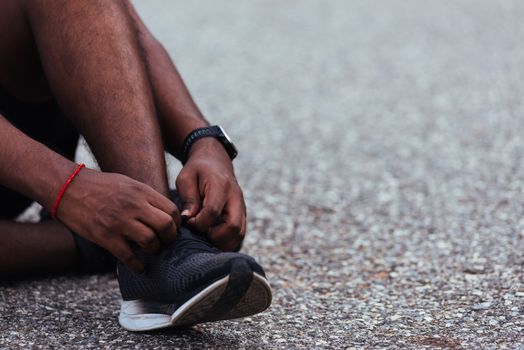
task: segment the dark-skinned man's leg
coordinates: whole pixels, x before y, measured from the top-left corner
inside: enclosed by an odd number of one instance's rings
[[[184,85],[162,47],[153,39],[132,8],[128,3],[124,3],[127,7],[133,18],[134,22],[131,26],[131,29],[138,29],[138,32],[141,33],[140,39],[141,43],[144,47],[145,55],[152,62],[149,70],[154,86],[153,92],[161,115],[163,119],[163,125],[167,132],[168,136],[167,140],[172,142],[167,144],[173,150],[175,155],[177,154],[177,149],[180,145],[180,140],[185,133],[194,128],[206,125],[206,124],[196,106],[192,101]],[[119,155],[123,148],[128,150],[133,148],[134,145],[118,140],[121,133],[121,126],[117,124],[129,118],[106,119],[115,122],[118,127],[111,128],[107,127],[112,122],[104,123],[105,119],[98,123],[92,123],[90,119],[87,123],[83,121],[82,115],[92,113],[96,115],[101,112],[96,108],[91,108],[91,112],[82,112],[74,114],[77,123],[82,129],[87,127],[92,132],[97,133],[97,130],[110,130],[116,131],[115,138],[111,139],[107,137],[110,132],[103,135],[101,142],[93,137],[87,139],[95,141],[90,142],[99,160],[102,164],[104,170],[118,171],[139,179],[149,184],[158,189],[159,187],[154,185],[165,181],[158,181],[159,177],[151,182],[146,177],[152,174],[148,170],[147,174],[140,173],[140,169],[153,169],[149,167],[136,167],[129,172],[128,166],[136,163],[134,158],[124,162],[112,161],[114,155]],[[225,178],[222,176],[214,176],[217,181],[213,181],[212,171],[207,171],[209,163],[208,161],[205,165],[206,172],[199,178],[206,180],[199,185],[214,189],[217,192],[228,192],[224,190],[227,189],[232,195],[225,194],[223,201],[230,197],[233,200],[228,200],[227,206],[224,210],[227,216],[224,224],[215,229],[215,235],[217,244],[221,245],[226,249],[232,249],[238,245],[238,239],[241,239],[245,233],[245,209],[240,190],[233,177]],[[200,141],[207,149],[206,157],[211,159],[214,164],[211,164],[210,169],[214,168],[217,174],[222,175],[229,172],[232,174],[232,169],[223,150],[221,145],[210,139],[209,142],[203,143],[205,141]],[[189,207],[194,213],[200,204],[198,202],[198,189],[190,183],[186,186],[181,187],[186,190],[184,194],[187,199],[186,204],[197,204]],[[113,21],[113,16],[119,17],[122,25],[127,26],[125,19],[129,13],[124,12],[122,7],[117,6],[110,11],[104,8],[104,12],[108,15],[106,20],[101,20],[102,24],[108,21],[110,17]],[[31,8],[27,11],[38,19],[47,18],[46,16],[53,8],[39,8],[37,2],[30,2]],[[133,35],[129,36],[129,30],[120,30],[115,36],[120,38],[122,36],[130,38],[131,45],[124,48],[131,51],[127,52],[132,56],[137,54]],[[61,28],[68,25],[67,21],[59,21],[55,20],[50,23],[35,25],[33,22],[33,32],[40,32],[38,25],[42,25],[46,30],[50,30],[46,27],[57,28]],[[27,41],[28,31],[19,25],[26,22],[17,20],[15,25],[9,26],[12,28],[18,28],[20,32],[20,36]],[[13,91],[31,91],[31,89],[24,89],[23,83],[24,79],[10,79],[18,83],[13,86]],[[201,217],[208,216],[206,220],[199,220],[199,224],[197,228],[201,230],[205,230],[209,227],[210,219],[210,215],[203,215]],[[212,211],[220,211],[220,207],[217,209],[216,207],[221,205],[219,198],[215,203],[208,201],[208,209],[206,214],[208,214]],[[59,60],[62,47],[57,43],[58,47],[51,46],[57,54],[53,57],[49,59],[52,67],[55,60]],[[115,139],[117,139],[116,146],[126,145],[115,152],[104,153],[100,154],[100,149],[108,149],[113,150],[115,145]],[[85,50],[89,53],[91,48],[86,48],[81,45],[79,47],[73,42],[69,49],[75,51],[79,48],[79,51]],[[73,91],[66,91],[65,100],[78,98]],[[27,53],[34,54],[31,50],[31,45],[27,45],[30,49],[19,50],[18,54],[27,56]],[[70,12],[82,5],[82,1],[76,1],[76,7],[71,4]],[[27,85],[34,90],[34,82],[43,79],[36,79],[33,75],[30,80],[32,85]],[[84,38],[97,33],[76,33]],[[98,76],[96,73],[92,75],[95,81],[101,78],[107,78],[107,76]],[[110,106],[109,111],[117,110],[122,105],[117,103],[116,107]],[[150,120],[152,114],[147,112],[147,108],[145,108],[144,116]],[[146,156],[146,160],[157,159],[161,160],[158,164],[162,161],[162,157],[150,157]],[[99,33],[106,33],[108,29],[106,24],[105,29],[103,25]],[[82,17],[86,17],[86,21],[89,20],[89,10],[87,15],[82,11]],[[26,69],[23,71],[39,71],[34,67],[29,67],[32,69]],[[89,108],[95,101],[91,100],[86,102]],[[70,62],[69,55],[66,55],[69,66],[75,62]],[[144,133],[136,138],[140,140],[144,140]],[[213,182],[213,186],[205,186],[206,182]],[[115,60],[124,59],[116,55]],[[16,18],[16,16],[5,16],[11,19]],[[94,92],[87,90],[86,94],[91,94]],[[85,69],[90,71],[94,67],[89,67]],[[189,176],[180,176],[179,179],[186,178]],[[178,122],[180,118],[184,118],[183,122]],[[73,85],[77,84],[78,80],[74,80]],[[129,111],[124,110],[123,114],[129,113]],[[45,49],[46,45],[44,42],[44,55],[45,57]],[[18,40],[18,42],[24,42],[24,40]],[[40,99],[37,93],[36,99]],[[119,157],[119,160],[127,158]],[[207,178],[211,178],[211,181],[207,181]],[[217,197],[210,195],[209,198]],[[82,26],[87,24],[82,22]],[[165,76],[167,78],[157,78]],[[175,104],[171,103],[173,101],[177,102]],[[180,128],[175,127],[180,124]],[[184,185],[188,182],[184,180]],[[233,185],[228,185],[229,181]],[[109,72],[110,75],[115,72]],[[124,126],[123,129],[129,129]],[[110,142],[104,142],[109,139]],[[50,70],[54,71],[54,67]],[[154,166],[154,162],[150,166]],[[47,36],[51,35],[48,32]],[[117,86],[116,91],[119,91]],[[173,134],[177,137],[172,137]],[[167,187],[161,185],[160,187]],[[65,56],[62,54],[62,58]],[[213,230],[209,232],[213,233]],[[139,66],[140,58],[138,64]]]
[[[149,185],[161,193],[167,194],[168,190],[163,153],[163,148],[148,81],[132,25],[124,7],[119,2],[77,1],[56,2],[28,1],[20,12],[18,7],[13,10],[16,14],[25,14],[29,19],[31,30],[38,44],[38,50],[54,95],[67,113],[86,137],[103,170],[125,174]],[[26,248],[29,252],[40,243],[52,242],[63,234],[64,228],[59,225],[46,223],[40,231],[39,225],[27,225],[2,222],[3,239],[39,231],[40,236],[34,235],[30,238],[37,238],[26,245],[10,243],[1,246],[19,248],[6,255],[4,266],[15,267]],[[39,254],[25,254],[35,257],[26,261],[21,271],[31,270],[31,265],[40,266]],[[28,39],[27,28],[19,27],[19,38]],[[11,80],[19,84],[21,79],[5,79],[4,84],[9,90]],[[64,239],[64,249],[71,248],[70,239]],[[23,18],[18,18],[17,23],[27,23]],[[59,233],[49,232],[54,225]],[[60,265],[59,261],[50,265]],[[86,34],[86,28],[92,32]],[[39,71],[32,66],[32,71]]]
[[[164,195],[168,195],[168,187],[163,145],[149,80],[132,23],[122,2],[117,1],[69,0],[32,0],[24,2],[27,15],[38,49],[40,58],[53,95],[67,116],[72,120],[89,144],[103,171],[121,173],[149,185]]]
[[[164,62],[171,79],[164,80],[154,67],[147,69],[145,60],[154,57],[135,33],[140,31],[130,11],[128,2],[112,1],[74,0],[60,1],[28,0],[23,2],[24,13],[34,36],[45,75],[54,97],[68,117],[85,136],[102,168],[102,174],[87,169],[78,176],[62,200],[63,209],[58,211],[58,218],[74,231],[100,244],[121,258],[118,277],[122,299],[119,322],[125,329],[139,331],[243,317],[266,310],[271,301],[271,289],[261,266],[252,258],[243,254],[222,252],[197,233],[182,227],[173,241],[180,218],[173,203],[167,200],[168,190],[162,139],[154,103],[165,106],[170,93],[159,87],[179,83],[180,79],[163,54],[156,57]],[[176,181],[185,192],[184,207],[190,218],[188,223],[225,250],[234,249],[241,240],[245,217],[242,195],[234,176],[231,160],[218,142],[209,139],[192,147],[181,178]],[[48,209],[53,202],[46,185],[57,181],[71,164],[26,137],[3,119],[0,123],[9,142],[2,142],[0,157],[21,169],[36,163],[44,181],[32,186],[34,181],[8,171],[0,171],[2,183],[40,201]],[[176,144],[181,144],[182,123],[190,130],[192,125],[180,119],[178,114],[162,108],[165,137],[175,134]],[[135,259],[125,240],[127,234],[144,249],[133,250],[145,266]],[[212,232],[205,232],[220,215],[225,221]],[[166,243],[166,249],[153,249],[151,242],[160,239]],[[59,164],[63,166],[48,173],[48,165]],[[35,158],[34,154],[44,154],[49,163]]]

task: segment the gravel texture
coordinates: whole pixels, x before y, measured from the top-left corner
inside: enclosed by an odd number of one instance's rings
[[[225,125],[241,151],[235,166],[248,203],[250,229],[245,250],[265,266],[274,289],[274,303],[268,312],[246,319],[145,334],[130,334],[117,325],[119,294],[114,276],[65,277],[0,285],[0,347],[13,348],[241,348],[497,348],[524,349],[524,102],[524,2],[516,0],[412,0],[192,1],[142,0],[135,3],[149,25],[171,53],[199,103],[212,121]],[[179,167],[172,164],[171,174],[175,176]]]

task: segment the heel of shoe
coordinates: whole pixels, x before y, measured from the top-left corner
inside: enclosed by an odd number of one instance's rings
[[[164,303],[140,300],[129,300],[127,301],[122,301],[119,318],[120,325],[125,329],[131,331],[145,331],[163,328],[171,326],[171,315],[172,305]]]

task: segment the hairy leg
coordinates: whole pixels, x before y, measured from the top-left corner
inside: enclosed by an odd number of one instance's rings
[[[37,53],[41,60],[35,67],[34,60],[28,60],[27,65],[34,72],[38,72],[41,64],[45,78],[62,109],[86,138],[103,170],[124,174],[149,185],[161,193],[167,194],[168,189],[162,143],[149,82],[133,24],[125,7],[119,2],[90,1],[86,0],[16,2],[8,0],[1,5],[10,4],[13,15],[23,14],[28,20],[14,16],[10,20],[17,23],[29,23],[29,27],[19,26],[9,39],[17,38],[9,49],[0,53],[0,62],[17,62],[8,55],[12,52],[31,54]],[[77,259],[76,252],[71,236],[60,223],[24,224],[0,221],[0,245],[6,250],[0,252],[4,258],[0,262],[0,271],[10,271],[13,275],[35,271],[39,268],[58,270],[70,267],[73,260]],[[14,94],[25,90],[19,86],[24,81],[29,85],[31,80],[10,75],[8,68],[0,73],[0,83]],[[36,93],[17,96],[28,101],[39,101],[47,94],[41,87]],[[0,37],[0,48],[4,38]],[[24,9],[19,11],[18,4]]]
[[[163,145],[149,80],[133,23],[125,6],[121,1],[67,0],[31,0],[23,3],[38,49],[44,71],[54,96],[66,114],[75,124],[80,132],[84,135],[103,171],[121,173],[149,185],[164,195],[168,195],[168,187]]]

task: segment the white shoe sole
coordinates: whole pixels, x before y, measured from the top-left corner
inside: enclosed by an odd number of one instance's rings
[[[120,325],[128,331],[145,331],[177,326],[195,325],[193,324],[239,318],[259,313],[267,309],[271,303],[272,296],[270,284],[263,276],[253,272],[253,277],[248,289],[239,301],[224,310],[224,305],[218,302],[226,290],[230,279],[229,275],[213,283],[184,303],[172,313],[173,305],[168,303],[155,301],[141,300],[122,301],[119,319]]]

